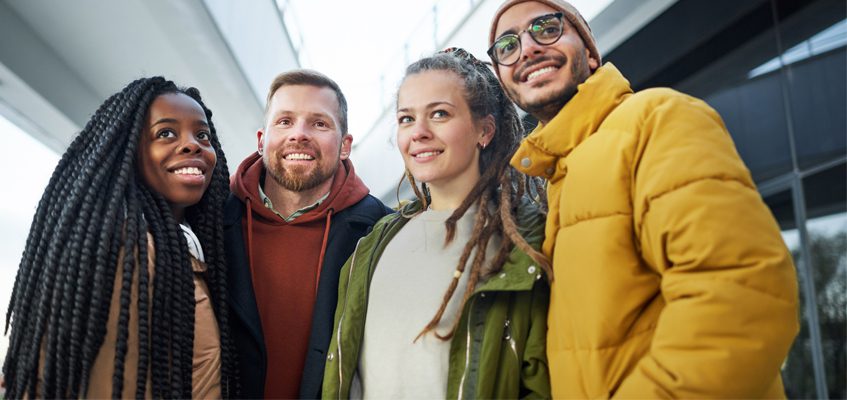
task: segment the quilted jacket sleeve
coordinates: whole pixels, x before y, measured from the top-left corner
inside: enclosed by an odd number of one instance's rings
[[[646,263],[661,276],[661,294],[666,305],[657,323],[650,349],[620,386],[614,396],[623,398],[668,397],[680,398],[703,397],[740,398],[783,396],[779,371],[798,329],[796,276],[791,256],[782,239],[776,222],[758,192],[719,116],[702,101],[671,91],[658,89],[644,92],[643,98],[635,100],[651,103],[643,108],[651,112],[643,117],[639,142],[632,161],[632,190],[637,240]]]

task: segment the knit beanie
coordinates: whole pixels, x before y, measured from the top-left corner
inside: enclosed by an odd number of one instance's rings
[[[491,24],[488,45],[491,46],[495,40],[496,28],[502,14],[511,7],[524,2],[533,1],[547,5],[563,13],[565,18],[576,28],[590,54],[598,61],[599,66],[601,63],[601,58],[590,28],[588,24],[576,8],[569,3],[563,0],[506,0],[500,7],[495,14]]]

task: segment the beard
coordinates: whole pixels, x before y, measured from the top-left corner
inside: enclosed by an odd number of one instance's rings
[[[576,57],[570,65],[570,77],[561,88],[543,97],[530,101],[523,98],[514,88],[503,85],[507,93],[519,107],[534,117],[542,121],[550,121],[576,94],[578,85],[582,83],[590,76],[591,72],[586,54],[578,50]],[[555,59],[560,65],[565,66],[568,58],[558,55],[538,59],[513,73],[513,82],[519,82],[521,74],[528,68],[541,62]],[[551,82],[547,85],[557,84],[555,82]]]
[[[330,163],[327,165],[322,165],[323,158],[320,149],[316,147],[311,149],[314,153],[316,165],[314,167],[302,166],[285,167],[283,154],[285,150],[295,150],[307,148],[304,146],[290,146],[275,150],[269,157],[263,157],[263,162],[266,169],[277,183],[284,188],[291,191],[298,192],[312,189],[332,178],[338,169],[339,162]]]

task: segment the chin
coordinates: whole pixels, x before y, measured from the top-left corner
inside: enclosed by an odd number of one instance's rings
[[[176,205],[184,209],[188,209],[190,207],[197,205],[200,201],[202,197],[183,197],[177,198],[173,200],[166,199],[169,205]]]
[[[569,85],[559,90],[547,90],[540,93],[533,93],[532,96],[526,96],[516,101],[519,107],[536,118],[540,115],[548,119],[552,115],[556,115],[573,96],[576,88]]]
[[[411,173],[415,181],[419,183],[426,183],[428,184],[434,180],[438,180],[438,176],[431,173],[421,172],[422,173],[417,173],[413,171]]]

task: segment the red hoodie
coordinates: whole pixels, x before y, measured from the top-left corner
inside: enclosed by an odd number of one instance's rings
[[[308,344],[314,303],[332,215],[357,203],[367,195],[369,190],[355,174],[352,164],[349,160],[342,161],[334,177],[328,197],[317,207],[289,222],[283,220],[263,204],[258,192],[258,185],[265,168],[260,155],[256,152],[242,162],[231,181],[231,192],[245,203],[246,215],[242,220],[254,291],[267,351],[267,370],[264,394],[266,398],[297,398]]]

